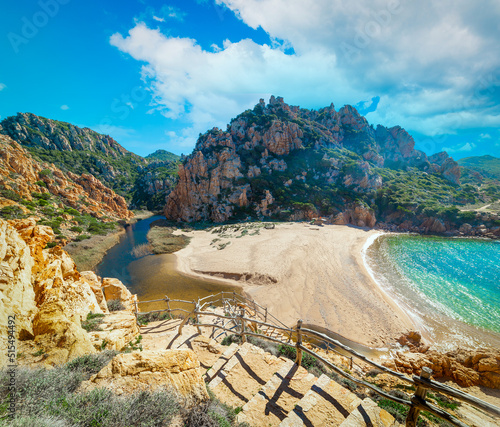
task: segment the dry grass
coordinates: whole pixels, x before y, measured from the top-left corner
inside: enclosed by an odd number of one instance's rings
[[[89,239],[79,242],[72,242],[65,246],[64,248],[75,262],[78,270],[83,271],[93,270],[97,264],[101,262],[106,252],[118,243],[121,235],[125,232],[121,227],[119,231],[104,236],[98,235],[94,236]]]
[[[189,244],[190,238],[184,235],[173,235],[174,228],[155,225],[148,231],[147,237],[151,245],[153,254],[168,254],[173,253],[185,247]]]
[[[139,258],[152,254],[152,247],[150,244],[146,243],[134,247],[131,252],[131,253],[135,258]]]

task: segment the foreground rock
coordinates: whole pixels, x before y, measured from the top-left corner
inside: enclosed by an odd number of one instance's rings
[[[192,398],[198,402],[208,400],[208,394],[200,370],[200,364],[193,350],[158,350],[150,351],[136,352],[118,355],[111,360],[109,364],[87,382],[82,385],[83,390],[101,387],[109,388],[118,394],[129,393],[140,390],[152,390],[172,387],[184,396]]]
[[[93,331],[89,333],[92,344],[98,350],[104,349],[109,350],[115,350],[120,351],[140,333],[139,329],[137,325],[135,316],[131,311],[123,310],[122,311],[112,312],[104,317],[99,325],[99,331]]]
[[[59,247],[45,249],[46,243],[52,239],[53,233],[51,227],[37,226],[35,218],[7,222],[0,219],[0,344],[7,349],[7,328],[8,316],[15,316],[16,324],[16,340],[33,340],[33,345],[42,357],[39,361],[50,366],[64,363],[76,357],[97,352],[95,348],[102,348],[104,340],[110,348],[120,350],[139,333],[132,311],[134,297],[118,280],[108,279],[106,283],[110,291],[108,297],[119,299],[125,305],[125,310],[111,315],[103,322],[104,330],[100,331],[98,336],[91,337],[81,325],[89,313],[105,314],[109,312],[105,296],[101,289],[102,284],[95,274],[91,273],[80,274],[77,270],[75,264],[66,252]],[[0,364],[6,364],[6,352],[0,354]]]

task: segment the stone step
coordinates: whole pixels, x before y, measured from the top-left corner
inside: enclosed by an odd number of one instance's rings
[[[358,407],[362,400],[347,389],[323,374],[318,379],[281,424],[280,427],[316,426],[338,426],[348,417],[350,413]]]
[[[298,366],[292,360],[288,360],[281,368],[253,398],[243,406],[242,410],[237,417],[238,422],[246,422],[251,425],[260,426],[278,426],[288,415],[293,410],[295,406],[305,395],[317,379],[313,374],[308,373],[306,369]]]
[[[340,427],[361,427],[365,426],[370,427],[395,427],[400,425],[394,418],[393,416],[383,409],[378,406],[371,398],[365,398],[351,414],[340,425]]]
[[[241,407],[251,399],[269,380],[283,365],[288,360],[276,357],[249,343],[245,343],[240,346],[238,350],[225,364],[215,377],[209,382],[208,386],[220,400],[233,407]]]
[[[238,350],[239,347],[237,343],[232,343],[220,356],[212,366],[208,369],[204,375],[205,382],[210,383],[208,382],[212,381],[224,366],[234,355]]]

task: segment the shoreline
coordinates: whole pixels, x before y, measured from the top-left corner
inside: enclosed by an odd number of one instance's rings
[[[101,262],[108,251],[120,242],[121,238],[126,232],[126,226],[133,224],[141,220],[151,217],[155,213],[148,211],[142,211],[131,218],[123,225],[119,224],[116,230],[105,235],[94,235],[89,239],[78,242],[73,241],[67,244],[63,249],[67,251],[76,264],[78,271],[94,271],[97,265]]]
[[[381,239],[391,236],[415,236],[423,238],[429,237],[415,233],[382,232],[365,245],[363,253],[366,267],[375,283],[395,301],[395,303],[411,317],[422,337],[434,350],[445,353],[449,351],[454,351],[460,348],[472,350],[479,348],[497,350],[500,346],[500,334],[492,330],[475,326],[441,312],[433,310],[423,310],[422,303],[427,306],[430,299],[424,294],[414,293],[412,300],[414,304],[412,307],[405,290],[406,284],[401,289],[400,293],[394,291],[387,283],[387,276],[395,274],[399,277],[401,273],[371,268],[368,251],[373,249],[374,253],[371,257],[371,264],[383,261],[379,252],[380,248],[372,248]],[[487,241],[495,241],[487,238],[466,236],[454,237],[442,236],[429,236],[452,240],[461,239]],[[406,282],[402,277],[394,279],[395,283]]]
[[[370,275],[362,253],[367,240],[374,240],[373,236],[380,236],[380,231],[350,226],[328,225],[320,227],[304,223],[279,223],[275,229],[258,228],[258,234],[247,224],[222,226],[226,231],[217,234],[213,231],[190,231],[191,242],[187,247],[176,253],[178,271],[186,276],[214,280],[241,287],[244,292],[259,303],[268,307],[271,312],[286,324],[293,325],[300,317],[305,322],[330,330],[360,344],[374,348],[385,347],[410,330],[416,329],[414,321],[380,285]],[[240,234],[245,227],[249,227],[247,234]]]

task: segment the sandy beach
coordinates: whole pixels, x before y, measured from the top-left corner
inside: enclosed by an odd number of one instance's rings
[[[177,253],[177,268],[184,274],[200,277],[209,277],[241,286],[247,294],[288,325],[294,325],[300,317],[304,322],[320,326],[340,334],[353,341],[373,347],[380,347],[392,342],[404,332],[415,328],[411,319],[378,285],[371,277],[364,265],[362,251],[365,241],[379,232],[350,226],[332,225],[316,226],[305,223],[281,223],[273,229],[259,228],[248,228],[245,233],[245,226],[238,225],[238,230],[227,226],[223,231],[194,231],[187,234],[192,238],[189,245]]]

